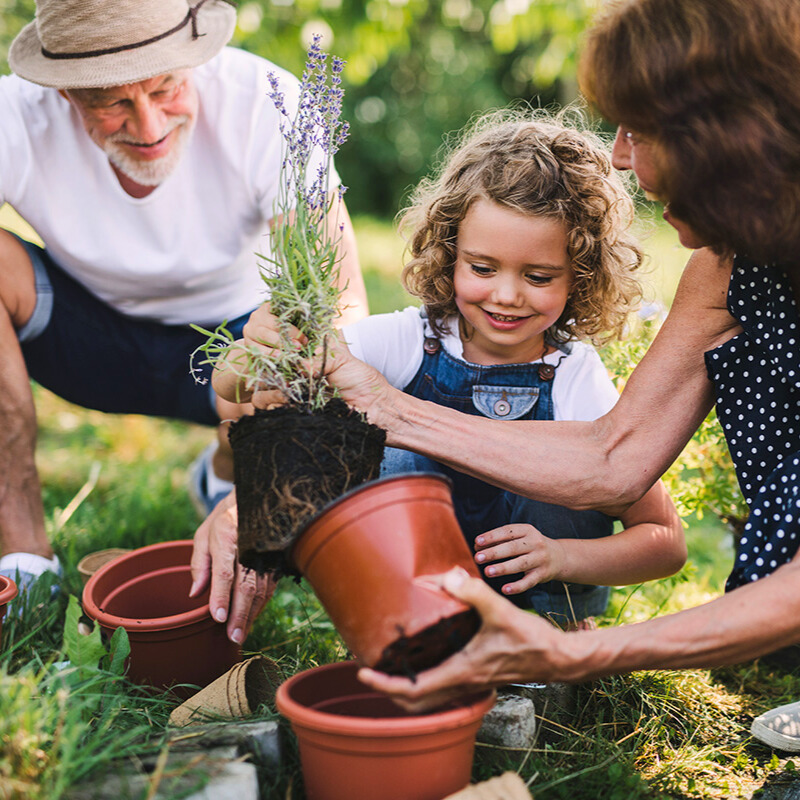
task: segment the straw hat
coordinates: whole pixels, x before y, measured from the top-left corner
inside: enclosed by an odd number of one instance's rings
[[[236,21],[235,8],[225,0],[38,0],[36,18],[24,28],[12,43],[8,58],[10,67],[20,77],[42,85],[61,89],[106,87],[132,83],[180,69],[193,67],[205,63],[218,53],[231,37]]]

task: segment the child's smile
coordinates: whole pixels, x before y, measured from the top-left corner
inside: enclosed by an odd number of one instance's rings
[[[520,212],[482,198],[473,203],[459,226],[454,282],[456,304],[470,334],[464,345],[464,359],[481,364],[522,363],[538,360],[544,352],[544,333],[559,319],[566,305],[572,281],[572,272],[567,251],[567,238],[565,224],[556,218]]]

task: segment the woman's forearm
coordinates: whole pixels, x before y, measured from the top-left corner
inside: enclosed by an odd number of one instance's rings
[[[739,588],[705,605],[638,624],[620,626],[566,636],[559,640],[559,653],[553,655],[559,679],[552,675],[550,679],[581,681],[612,674],[645,669],[708,668],[742,662],[800,641],[800,598],[796,590],[800,569],[796,559],[766,578]],[[537,674],[536,666],[531,664],[531,674]],[[782,608],[782,614],[775,614],[775,608]]]

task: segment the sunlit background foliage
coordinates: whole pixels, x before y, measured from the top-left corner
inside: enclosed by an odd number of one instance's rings
[[[299,75],[312,34],[322,34],[323,48],[347,60],[344,76],[346,91],[344,115],[352,124],[351,139],[336,160],[349,191],[348,205],[352,212],[392,217],[406,192],[427,171],[445,133],[461,128],[474,113],[520,100],[543,106],[574,100],[575,55],[580,33],[600,0],[335,0],[248,0],[238,3],[238,24],[232,43],[269,59]],[[8,44],[23,24],[34,17],[34,0],[0,0],[0,59],[5,70]]]

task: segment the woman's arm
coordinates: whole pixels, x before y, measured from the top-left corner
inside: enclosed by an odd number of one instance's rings
[[[687,553],[683,528],[672,501],[660,480],[621,516],[625,529],[619,533],[596,539],[551,539],[528,524],[511,524],[479,535],[476,539],[476,563],[489,565],[485,573],[491,577],[525,572],[523,578],[503,586],[503,594],[516,594],[550,579],[592,585],[628,585],[664,577],[675,573],[685,564]]]
[[[353,360],[345,349],[335,361],[329,376],[349,404],[365,412],[370,421],[387,430],[387,443],[419,452],[484,480],[523,495],[574,508],[603,508],[616,515],[643,496],[674,460],[711,407],[713,398],[702,355],[731,337],[738,329],[725,304],[731,264],[708,251],[697,251],[688,264],[667,321],[640,365],[635,369],[613,411],[593,422],[502,422],[466,415],[410,396],[388,386],[375,371]]]
[[[453,698],[491,686],[527,681],[559,681],[576,682],[643,669],[707,668],[742,662],[800,641],[800,553],[792,561],[761,580],[743,586],[705,605],[637,624],[614,626],[593,631],[564,633],[540,619],[511,605],[482,581],[457,568],[440,578],[443,589],[477,609],[483,621],[480,629],[466,647],[436,667],[418,674],[415,681],[363,669],[358,675],[367,685],[391,695],[400,704],[413,711],[436,707]]]

